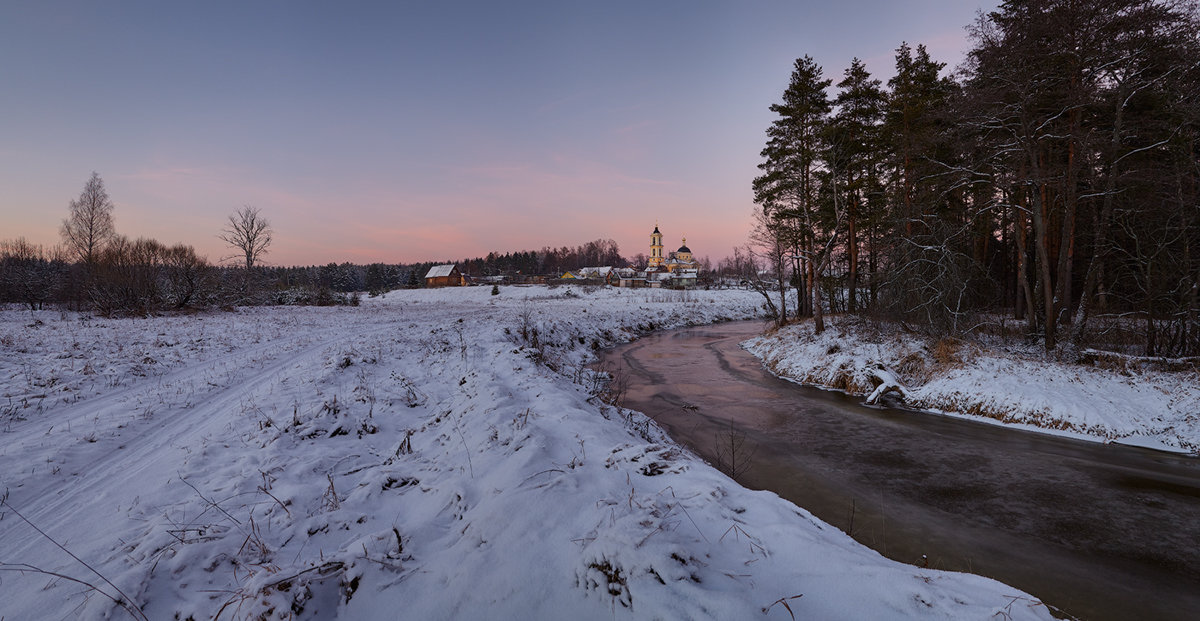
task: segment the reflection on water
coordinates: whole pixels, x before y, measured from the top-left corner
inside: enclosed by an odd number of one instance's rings
[[[1200,464],[1197,459],[1128,447],[1074,441],[938,415],[860,405],[861,399],[784,382],[770,375],[737,343],[759,333],[762,324],[744,322],[655,334],[605,353],[600,363],[629,373],[625,406],[648,413],[677,440],[716,464],[718,444],[728,443],[731,426],[754,449],[750,468],[738,477],[745,486],[774,491],[893,559],[993,577],[1031,593],[1070,614],[1085,619],[1200,619]]]

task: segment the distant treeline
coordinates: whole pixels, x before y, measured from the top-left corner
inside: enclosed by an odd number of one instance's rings
[[[526,275],[560,275],[567,271],[583,267],[598,266],[626,267],[631,262],[621,256],[618,244],[611,239],[597,239],[576,247],[565,246],[558,248],[544,247],[540,250],[501,253],[491,252],[486,257],[463,259],[457,262],[462,272],[471,276]]]
[[[375,296],[394,289],[424,287],[424,276],[436,262],[408,264],[373,264],[331,263],[322,266],[274,267],[263,265],[262,257],[267,253],[275,232],[259,209],[247,205],[231,214],[219,238],[229,244],[239,265],[213,265],[186,244],[167,245],[148,238],[131,239],[116,232],[113,216],[114,207],[98,174],[93,173],[77,200],[72,200],[60,230],[63,245],[48,248],[20,238],[0,241],[0,303],[20,303],[35,311],[50,305],[103,314],[143,315],[152,313],[245,305],[357,305],[361,291]],[[620,255],[618,244],[610,239],[598,239],[578,246],[505,253],[490,252],[486,257],[458,261],[462,274],[474,277],[506,276],[517,282],[528,276],[557,277],[567,271],[589,266],[623,267],[631,263]],[[632,262],[644,265],[645,255],[638,255]]]
[[[952,76],[921,47],[900,46],[895,57],[896,75],[883,85],[856,58],[836,85],[809,56],[798,59],[771,126],[753,187],[761,216],[753,245],[780,280],[802,289],[794,314],[814,317],[820,330],[822,310],[879,314],[939,333],[959,334],[1008,317],[1051,351],[1064,342],[1089,347],[1112,326],[1136,327],[1144,355],[1200,355],[1200,33],[1195,2],[1168,0],[1022,0],[1003,3],[969,28],[972,47],[961,70]]]
[[[568,271],[584,267],[624,267],[645,268],[648,257],[642,252],[629,257],[622,257],[617,243],[611,239],[597,239],[575,247],[564,246],[559,248],[544,247],[540,250],[532,250],[503,253],[491,252],[485,257],[463,259],[457,262],[462,272],[472,276],[523,275],[561,275]],[[712,272],[710,261],[706,256],[697,259],[703,273]]]
[[[21,304],[35,310],[54,305],[106,314],[137,314],[244,305],[325,305],[358,304],[358,293],[376,295],[397,289],[425,287],[424,276],[432,266],[450,261],[403,264],[374,263],[363,265],[346,262],[315,266],[274,267],[258,265],[250,268],[211,264],[187,245],[168,246],[151,239],[132,240],[114,233],[89,261],[75,257],[64,247],[47,248],[22,239],[0,241],[0,302]],[[537,251],[490,253],[485,257],[456,261],[463,273],[473,277],[506,276],[519,280],[523,276],[559,277],[563,272],[587,266],[625,266],[631,262],[621,257],[615,241],[597,240],[575,247],[547,248]]]
[[[0,302],[22,304],[34,310],[54,305],[106,314],[139,314],[243,305],[301,304],[318,305],[358,304],[358,293],[379,294],[393,289],[422,287],[429,264],[382,264],[357,265],[348,263],[301,267],[238,267],[211,265],[187,245],[166,246],[153,240],[118,238],[103,249],[93,264],[70,261],[62,250],[45,248],[20,239],[0,242]]]

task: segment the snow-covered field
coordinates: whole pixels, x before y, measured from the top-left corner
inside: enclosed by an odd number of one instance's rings
[[[788,326],[778,332],[751,340],[745,346],[775,374],[797,382],[827,387],[868,396],[894,385],[909,406],[1096,441],[1115,442],[1181,452],[1200,452],[1200,374],[1195,371],[1163,372],[1131,365],[1126,368],[1108,368],[1059,360],[1046,355],[1039,346],[995,347],[946,340],[939,343],[849,317],[832,317],[825,333],[815,336],[811,321]]]
[[[110,319],[8,309],[0,317],[0,619],[148,618],[153,619],[612,619],[1049,618],[1046,608],[1014,588],[980,577],[918,568],[889,561],[772,493],[748,491],[678,447],[639,414],[604,404],[584,367],[593,350],[636,337],[636,331],[753,317],[761,300],[755,293],[506,288],[496,297],[486,288],[396,292],[354,308],[261,308],[177,317]],[[128,596],[136,610],[117,607]]]

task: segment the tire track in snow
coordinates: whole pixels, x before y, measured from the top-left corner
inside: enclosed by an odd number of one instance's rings
[[[182,368],[153,380],[71,406],[62,416],[68,421],[107,415],[113,417],[110,435],[93,442],[78,439],[66,445],[57,445],[45,434],[5,443],[11,447],[6,453],[24,456],[24,462],[64,461],[79,470],[74,474],[33,474],[28,483],[17,483],[23,478],[15,465],[5,468],[3,485],[12,492],[8,500],[43,530],[57,536],[84,533],[90,522],[76,503],[81,489],[89,489],[92,497],[109,497],[116,513],[127,511],[143,496],[153,497],[155,504],[172,505],[166,486],[186,457],[181,457],[179,451],[204,450],[203,438],[225,435],[236,441],[237,431],[224,429],[237,422],[230,412],[237,409],[246,398],[288,376],[288,369],[298,367],[301,374],[319,369],[327,349],[397,328],[395,319],[380,326],[379,318],[356,326],[339,326],[319,331],[315,343],[309,334],[232,353],[194,366]],[[252,374],[197,396],[188,409],[172,408],[147,418],[123,408],[133,399],[151,395],[170,383],[196,377],[234,359],[248,360],[248,366],[270,352],[280,352]],[[0,520],[0,541],[11,542],[23,541],[23,545],[7,545],[2,562],[22,562],[54,552],[52,544],[41,539],[24,539],[13,531],[26,532],[29,527],[15,519]],[[80,465],[80,457],[69,455],[81,446],[95,454]],[[42,452],[28,445],[39,441],[49,445]],[[227,375],[236,376],[244,368],[233,367]],[[40,430],[24,429],[27,437]],[[99,547],[108,548],[112,543],[98,542]],[[176,446],[176,450],[163,449],[167,445]]]

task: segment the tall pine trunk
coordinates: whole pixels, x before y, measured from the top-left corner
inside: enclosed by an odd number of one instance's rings
[[[1056,324],[1061,319],[1069,324],[1071,319],[1069,313],[1072,308],[1072,289],[1075,242],[1076,219],[1078,196],[1077,143],[1078,111],[1073,109],[1070,115],[1070,128],[1068,150],[1066,184],[1064,190],[1064,209],[1057,265],[1056,292]],[[1064,314],[1060,319],[1059,313]]]
[[[815,261],[809,261],[810,268],[811,296],[814,321],[814,330],[815,334],[822,334],[825,328],[823,308],[819,278],[820,278],[820,270]]]
[[[1033,193],[1035,203],[1031,211],[1034,233],[1035,257],[1035,266],[1037,270],[1038,286],[1042,299],[1041,323],[1044,334],[1044,345],[1047,352],[1056,348],[1055,329],[1055,306],[1049,245],[1052,241],[1048,231],[1048,190],[1043,176],[1039,174],[1038,186]],[[1041,162],[1041,153],[1035,161]]]
[[[848,240],[847,245],[849,266],[848,275],[848,290],[847,309],[849,313],[855,313],[857,309],[856,302],[856,295],[858,283],[858,248],[856,218],[857,197],[852,193],[849,211],[847,215],[848,225]]]

